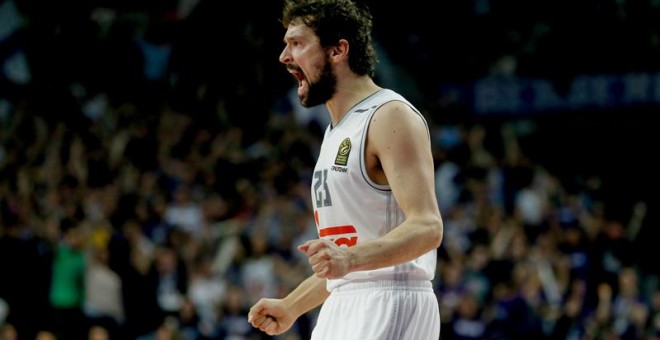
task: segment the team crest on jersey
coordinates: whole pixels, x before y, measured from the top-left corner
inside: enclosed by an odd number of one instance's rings
[[[347,165],[348,159],[352,145],[350,139],[351,138],[345,138],[341,143],[339,147],[337,155],[334,162],[336,165],[345,166]]]

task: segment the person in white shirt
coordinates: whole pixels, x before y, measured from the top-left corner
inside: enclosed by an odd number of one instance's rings
[[[312,340],[333,339],[439,339],[440,317],[437,298],[431,284],[436,269],[437,251],[443,237],[443,223],[435,194],[434,169],[429,128],[422,114],[406,99],[392,90],[380,87],[373,79],[377,59],[371,36],[372,16],[366,7],[347,0],[285,1],[282,21],[286,30],[280,60],[299,82],[297,93],[301,104],[307,108],[325,104],[331,120],[327,127],[313,176],[311,195],[319,238],[305,242],[297,248],[306,255],[314,273],[282,299],[262,298],[249,310],[248,320],[255,327],[270,335],[282,334],[292,327],[298,317],[322,305],[312,333]]]

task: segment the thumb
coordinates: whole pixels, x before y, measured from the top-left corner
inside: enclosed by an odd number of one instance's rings
[[[304,243],[300,245],[298,245],[297,249],[302,252],[305,253],[307,253],[307,251],[313,241],[311,240],[309,240]]]

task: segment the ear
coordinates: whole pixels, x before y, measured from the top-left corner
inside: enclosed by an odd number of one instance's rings
[[[349,45],[348,41],[344,39],[340,39],[337,45],[329,49],[329,57],[338,60],[348,58],[349,46]]]

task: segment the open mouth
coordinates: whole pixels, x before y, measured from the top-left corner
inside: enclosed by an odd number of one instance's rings
[[[287,68],[290,73],[296,78],[299,84],[299,87],[302,87],[306,79],[302,70],[294,66],[288,66]]]
[[[301,86],[302,84],[302,83],[305,79],[304,75],[301,73],[296,72],[294,73],[293,74],[298,81]]]

